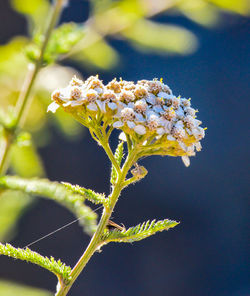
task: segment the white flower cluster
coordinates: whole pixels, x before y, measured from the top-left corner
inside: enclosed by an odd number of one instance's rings
[[[155,79],[151,81],[145,80],[138,81],[137,83],[122,80],[118,81],[114,79],[105,86],[97,76],[91,76],[84,82],[74,77],[66,88],[54,91],[52,95],[53,102],[48,108],[49,111],[55,112],[58,107],[62,106],[64,110],[85,118],[97,118],[101,113],[103,122],[107,122],[114,127],[121,130],[126,134],[130,135],[134,139],[143,140],[144,144],[150,137],[152,144],[161,141],[163,146],[168,149],[166,154],[176,156],[182,156],[185,165],[189,165],[189,161],[188,156],[195,155],[195,149],[200,152],[201,146],[200,141],[205,135],[204,129],[200,127],[201,121],[196,119],[196,110],[191,107],[190,99],[183,98],[174,96],[170,88],[161,81]]]

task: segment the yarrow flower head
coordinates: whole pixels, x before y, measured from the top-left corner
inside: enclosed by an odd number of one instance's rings
[[[202,122],[196,119],[196,110],[191,107],[191,100],[174,95],[168,85],[156,79],[150,80],[141,80],[136,83],[122,80],[118,81],[114,79],[106,85],[96,76],[91,76],[84,82],[74,76],[66,88],[55,90],[52,94],[53,103],[49,105],[48,110],[54,112],[61,106],[66,112],[71,113],[74,117],[93,132],[97,138],[101,131],[102,136],[105,133],[110,134],[114,128],[122,131],[120,138],[127,141],[130,146],[135,146],[140,147],[139,152],[140,157],[152,155],[158,155],[181,156],[185,165],[189,166],[189,156],[194,156],[196,151],[201,151],[201,146],[200,141],[205,135],[205,129],[200,126]]]

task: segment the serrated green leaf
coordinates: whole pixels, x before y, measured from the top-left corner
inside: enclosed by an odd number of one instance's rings
[[[130,227],[129,229],[125,229],[122,231],[116,229],[111,231],[107,230],[104,233],[102,239],[105,244],[111,242],[126,242],[130,243],[135,241],[139,241],[152,235],[158,232],[163,232],[161,231],[167,230],[174,227],[180,223],[175,221],[174,221],[166,219],[164,220],[160,220],[156,222],[156,220],[150,221],[145,222],[134,227]]]
[[[197,45],[197,40],[194,34],[184,28],[172,25],[165,25],[157,23],[147,20],[142,19],[137,21],[134,25],[124,30],[124,31],[120,33],[131,41],[133,45],[144,51],[149,50],[158,52],[163,53],[186,54],[190,54],[196,49]]]
[[[100,204],[107,205],[108,203],[108,199],[105,198],[104,194],[100,194],[96,193],[92,190],[84,188],[78,185],[73,185],[67,182],[62,182],[63,185],[68,189],[74,193],[76,193],[82,195],[83,197],[96,204]]]
[[[124,149],[123,144],[125,143],[121,142],[120,142],[117,147],[115,153],[115,155],[114,156],[116,160],[118,165],[120,166],[124,155],[123,153]],[[117,172],[114,166],[112,164],[111,173],[111,181],[110,179],[111,184],[115,184],[117,177]]]
[[[32,251],[28,248],[24,249],[18,248],[16,248],[9,244],[5,244],[0,243],[0,254],[3,255],[14,258],[15,259],[19,259],[25,261],[30,262],[46,269],[53,273],[58,277],[62,279],[66,284],[70,281],[70,276],[71,268],[63,263],[59,260],[57,261],[52,257],[48,258],[41,255],[36,252]]]
[[[0,178],[0,188],[5,189],[19,190],[29,194],[36,195],[43,197],[48,198],[55,201],[69,209],[76,217],[80,218],[79,222],[83,227],[84,231],[90,235],[91,235],[95,232],[97,225],[97,215],[89,207],[84,204],[85,196],[81,195],[70,192],[65,186],[57,182],[52,182],[46,179],[27,179],[11,176],[5,176]]]

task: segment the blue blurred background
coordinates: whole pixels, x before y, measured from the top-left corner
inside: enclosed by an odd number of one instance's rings
[[[199,47],[193,54],[185,56],[159,55],[152,53],[142,53],[135,50],[125,40],[110,40],[110,44],[121,54],[121,61],[116,68],[109,70],[96,70],[89,68],[78,67],[84,78],[98,73],[105,83],[115,77],[121,77],[126,80],[150,79],[163,77],[164,81],[172,88],[174,94],[192,98],[192,105],[200,110],[198,116],[208,128],[205,138],[202,142],[203,150],[191,159],[191,166],[186,169],[179,158],[163,157],[151,157],[140,162],[149,172],[145,179],[123,191],[112,218],[116,222],[131,226],[148,219],[170,218],[182,222],[175,229],[154,236],[143,241],[132,244],[113,244],[103,247],[103,252],[95,254],[69,294],[73,296],[82,295],[88,296],[101,295],[118,296],[137,295],[178,296],[182,295],[195,296],[250,296],[248,264],[247,241],[249,233],[247,229],[249,185],[249,117],[250,19],[239,15],[223,14],[223,21],[220,26],[208,29],[181,16],[162,15],[154,17],[155,21],[164,23],[173,22],[191,30],[198,37]],[[98,192],[109,192],[108,178],[110,167],[108,160],[101,148],[95,144],[86,130],[83,137],[72,142],[67,141],[58,131],[54,130],[50,145],[40,148],[48,178],[52,180],[64,180],[90,188],[94,188]],[[72,215],[63,208],[46,200],[39,200],[20,220],[17,234],[10,243],[16,246],[22,246],[74,219]],[[43,254],[58,257],[71,266],[75,264],[89,240],[76,224],[31,247]],[[54,291],[56,278],[38,267],[5,258],[0,258],[0,277]],[[0,3],[2,24],[0,31],[2,45],[16,34],[26,34],[27,30],[24,18],[13,11],[8,3]],[[86,18],[87,2],[76,0],[64,12],[62,21],[75,20],[82,21]],[[112,141],[113,148],[116,143],[116,134]]]

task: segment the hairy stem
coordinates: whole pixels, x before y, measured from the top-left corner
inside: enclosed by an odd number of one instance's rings
[[[53,6],[46,31],[44,35],[43,43],[42,43],[39,57],[35,63],[36,64],[30,64],[28,72],[17,102],[15,112],[16,116],[15,121],[13,128],[9,132],[9,136],[4,138],[4,143],[1,150],[0,161],[0,174],[4,174],[5,170],[7,169],[8,161],[8,155],[15,136],[16,131],[23,125],[25,118],[25,114],[28,106],[30,105],[32,98],[30,95],[36,79],[38,73],[42,66],[43,62],[44,54],[48,44],[52,31],[56,24],[62,10],[63,6],[65,0],[57,0]]]
[[[138,177],[134,176],[124,182],[123,185],[125,187],[126,187],[131,184],[136,182],[139,181]]]
[[[112,163],[116,170],[118,174],[121,173],[121,170],[115,158],[111,149],[109,145],[109,143],[106,143],[102,144],[102,145],[105,151]]]
[[[71,273],[71,277],[72,279],[68,285],[60,284],[56,296],[66,296],[72,286],[77,278],[80,274],[90,259],[98,248],[100,248],[103,243],[101,237],[103,233],[117,201],[123,188],[124,188],[123,184],[129,170],[135,161],[137,150],[133,150],[130,154],[128,154],[127,158],[120,173],[118,175],[118,181],[114,186],[111,195],[109,196],[110,202],[109,207],[104,208],[101,218],[96,231],[91,240],[87,248],[82,256],[76,264]]]
[[[121,170],[119,165],[118,164],[110,147],[109,142],[109,137],[105,130],[103,130],[103,133],[100,132],[97,127],[97,129],[95,129],[95,132],[98,137],[99,142],[105,151],[110,160],[112,164],[115,168],[119,176],[120,173],[121,175]]]

